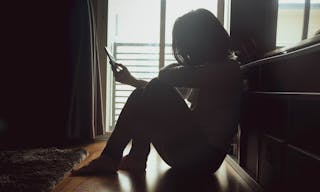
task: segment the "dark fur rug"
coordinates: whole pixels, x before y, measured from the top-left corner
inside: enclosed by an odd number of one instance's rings
[[[47,148],[42,149],[23,150],[15,151],[0,151],[0,191],[7,192],[15,191],[16,192],[46,192],[52,190],[55,185],[64,178],[67,173],[71,171],[73,167],[87,156],[87,152],[83,149],[69,149]]]

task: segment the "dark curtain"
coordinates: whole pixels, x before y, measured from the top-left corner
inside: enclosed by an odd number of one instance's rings
[[[101,132],[104,126],[103,123],[102,97],[100,64],[99,59],[98,41],[96,28],[96,24],[92,2],[91,0],[81,0],[75,2],[70,22],[70,37],[72,54],[71,52],[71,63],[73,70],[72,88],[71,97],[67,127],[67,137],[70,139],[90,140],[94,138],[97,132]]]
[[[101,133],[104,127],[102,117],[104,117],[102,107],[100,63],[98,56],[98,39],[94,14],[91,0],[57,0],[53,1],[5,1],[3,5],[1,32],[3,38],[1,42],[2,53],[0,68],[0,148],[21,148],[53,146],[68,144],[74,140],[82,142],[94,138],[95,133]]]

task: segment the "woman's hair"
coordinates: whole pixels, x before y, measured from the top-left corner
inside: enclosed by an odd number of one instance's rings
[[[230,37],[224,28],[216,17],[209,11],[205,9],[197,9],[186,14],[176,19],[173,29],[172,36],[172,46],[174,55],[176,59],[180,64],[187,65],[200,65],[207,61],[217,61],[229,58],[231,54],[230,50],[231,46],[231,42]]]

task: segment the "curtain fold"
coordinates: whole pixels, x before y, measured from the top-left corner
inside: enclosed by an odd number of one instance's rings
[[[70,38],[72,50],[71,57],[71,61],[73,76],[71,98],[67,128],[67,137],[70,139],[85,141],[92,140],[97,133],[103,132],[104,123],[103,122],[102,97],[101,76],[98,47],[98,41],[96,29],[96,24],[93,6],[91,0],[81,0],[75,1],[72,13],[70,23],[71,28],[70,31]]]

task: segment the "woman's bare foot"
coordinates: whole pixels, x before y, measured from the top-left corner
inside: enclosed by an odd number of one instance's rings
[[[134,158],[129,155],[127,155],[123,157],[120,163],[119,168],[121,170],[123,170],[135,172],[144,172],[146,168],[146,161],[140,160]]]
[[[108,156],[104,155],[106,156],[101,156],[98,158],[90,162],[88,165],[81,168],[73,171],[73,174],[80,175],[85,175],[104,174],[111,174],[109,173],[115,174],[118,169],[119,163],[115,161]]]

